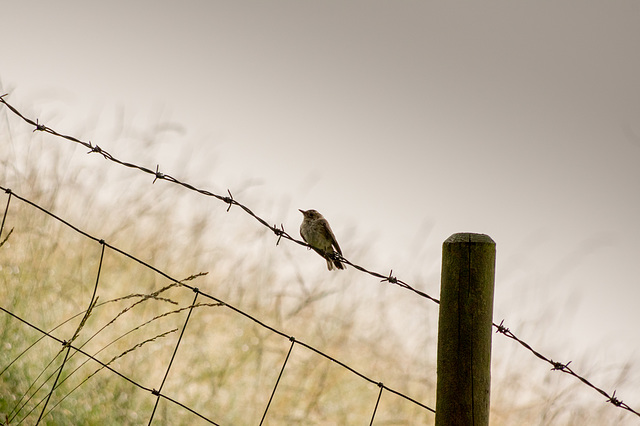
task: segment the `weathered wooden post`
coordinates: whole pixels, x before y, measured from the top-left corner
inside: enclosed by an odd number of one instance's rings
[[[488,235],[468,233],[459,233],[451,236],[443,244],[440,303],[438,333],[436,414],[435,419],[436,426],[464,425],[485,426],[489,425],[490,393],[490,374],[493,298],[495,270],[495,243]]]

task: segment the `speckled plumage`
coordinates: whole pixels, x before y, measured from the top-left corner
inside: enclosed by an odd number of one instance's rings
[[[300,227],[300,234],[304,241],[308,244],[319,254],[326,259],[328,269],[333,270],[334,266],[338,269],[345,269],[345,266],[338,260],[331,257],[335,251],[341,255],[342,251],[328,222],[320,213],[313,209],[311,210],[298,210],[305,216]]]

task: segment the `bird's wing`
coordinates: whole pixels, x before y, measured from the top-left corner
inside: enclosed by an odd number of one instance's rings
[[[331,242],[333,246],[338,253],[342,255],[342,253],[341,249],[333,232],[329,224],[325,219],[324,222],[326,226],[322,227],[326,234],[326,236]]]

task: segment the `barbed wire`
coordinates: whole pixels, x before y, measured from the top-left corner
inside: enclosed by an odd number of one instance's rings
[[[89,149],[88,154],[96,153],[101,155],[105,159],[129,168],[135,169],[154,176],[153,183],[159,180],[165,180],[201,194],[215,198],[228,204],[227,213],[235,204],[265,227],[269,228],[277,237],[276,246],[284,238],[300,245],[311,248],[306,242],[296,239],[286,232],[283,224],[277,225],[271,225],[246,206],[235,199],[229,189],[227,189],[228,195],[219,195],[205,189],[198,188],[190,183],[181,181],[170,175],[160,171],[160,166],[156,165],[155,170],[119,159],[97,145],[93,145],[91,141],[83,141],[73,136],[60,133],[45,125],[40,123],[38,119],[33,120],[25,116],[3,98],[8,94],[0,95],[0,101],[15,114],[34,127],[34,131],[41,131],[70,141],[81,145]],[[338,253],[333,253],[334,259],[347,264],[360,271],[381,279],[381,282],[386,282],[397,285],[434,302],[439,303],[439,300],[422,291],[415,289],[407,283],[392,275],[393,271],[386,275],[367,269],[348,260]]]
[[[296,239],[286,232],[283,225],[271,225],[265,220],[256,214],[252,210],[235,199],[229,189],[227,189],[228,196],[219,195],[204,189],[200,189],[191,184],[179,180],[167,174],[160,172],[158,164],[155,171],[149,168],[120,160],[98,146],[71,136],[60,133],[40,123],[38,119],[34,120],[27,117],[7,102],[4,98],[7,94],[0,96],[0,102],[23,120],[33,126],[35,131],[41,131],[80,144],[90,150],[86,154],[98,153],[108,160],[126,167],[133,168],[154,176],[153,184],[159,179],[168,181],[204,195],[213,197],[227,204],[227,213],[235,204],[261,224],[271,230],[277,236],[276,245],[284,238],[305,247],[310,247],[306,242]],[[611,394],[594,385],[590,381],[578,374],[568,367],[571,361],[565,364],[554,361],[537,351],[510,331],[504,324],[504,319],[500,324],[492,323],[497,332],[517,342],[523,347],[527,349],[540,359],[545,361],[553,366],[552,371],[560,371],[573,376],[605,397],[610,404],[626,410],[640,417],[640,413],[634,410],[615,396],[615,391]],[[386,282],[397,285],[433,302],[439,304],[439,300],[422,291],[416,289],[404,281],[394,276],[392,269],[387,276],[351,262],[338,253],[333,253],[334,259],[347,264],[360,271],[380,279],[381,282]],[[285,337],[287,336],[254,319],[260,324]],[[136,260],[140,261],[125,253],[120,252]],[[304,346],[302,342],[296,342]]]
[[[616,390],[611,394],[596,386],[582,376],[573,371],[569,366],[572,361],[565,363],[554,361],[534,349],[528,344],[519,338],[504,325],[504,320],[502,320],[500,324],[493,324],[493,326],[497,328],[496,332],[504,335],[516,341],[521,345],[529,350],[538,358],[549,363],[552,367],[552,371],[560,371],[568,374],[578,379],[583,383],[598,392],[606,398],[608,403],[610,403],[615,406],[626,410],[640,417],[640,413],[634,410],[620,399],[616,397]]]
[[[270,331],[290,341],[291,345],[262,418],[265,419],[272,399],[278,387],[279,381],[284,371],[292,349],[296,344],[307,349],[340,366],[364,380],[379,387],[378,401],[383,390],[401,397],[429,412],[435,413],[434,409],[399,391],[371,378],[345,363],[313,346],[300,340],[269,325],[252,315],[214,296],[202,291],[197,287],[186,283],[192,279],[206,273],[200,273],[183,280],[177,280],[156,267],[113,245],[82,230],[43,207],[32,201],[19,195],[7,188],[0,186],[0,190],[8,194],[8,201],[3,217],[3,223],[0,227],[0,237],[2,234],[11,199],[15,198],[44,213],[85,237],[98,243],[102,246],[95,287],[91,301],[82,321],[69,340],[63,340],[52,335],[0,305],[0,310],[39,332],[43,335],[51,338],[61,344],[66,351],[63,362],[52,374],[57,374],[52,387],[44,402],[40,417],[51,412],[46,410],[48,401],[56,388],[64,365],[70,357],[70,351],[73,350],[84,355],[138,387],[156,396],[156,401],[149,424],[153,418],[160,398],[164,399],[178,405],[214,425],[219,424],[200,413],[161,392],[176,354],[189,320],[192,309],[198,306],[197,301],[199,295],[215,302],[215,304],[203,304],[207,306],[218,306],[225,307]],[[160,386],[158,389],[145,386],[115,369],[109,365],[113,360],[106,363],[83,350],[81,346],[73,345],[73,341],[78,335],[96,300],[95,296],[100,282],[100,273],[105,247],[123,255],[169,280],[173,283],[157,291],[142,297],[157,298],[160,293],[177,284],[181,287],[189,289],[195,293],[193,301],[188,307],[189,311]],[[377,404],[372,416],[372,420],[376,416]],[[124,352],[121,356],[133,350],[133,348]],[[147,340],[152,341],[163,334]],[[135,304],[120,313],[119,316]],[[110,325],[116,319],[109,321]],[[100,329],[98,333],[106,327]]]

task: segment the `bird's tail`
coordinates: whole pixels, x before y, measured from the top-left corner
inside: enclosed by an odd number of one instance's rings
[[[334,257],[336,253],[330,253],[325,256],[327,264],[327,266],[330,271],[334,269],[334,265],[337,269],[343,270],[345,269],[345,265],[336,258]]]

